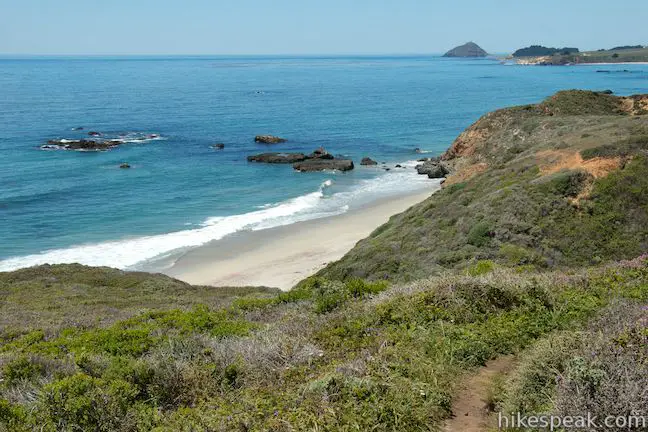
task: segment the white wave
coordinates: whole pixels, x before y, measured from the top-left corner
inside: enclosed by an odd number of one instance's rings
[[[349,190],[326,196],[324,191],[335,184],[330,178],[323,182],[317,191],[257,210],[244,214],[208,218],[197,228],[178,231],[164,234],[131,238],[94,244],[79,245],[68,248],[51,250],[27,256],[9,258],[0,262],[0,271],[8,271],[43,264],[78,263],[96,266],[106,266],[128,269],[137,268],[138,264],[151,261],[175,252],[203,245],[239,231],[248,230],[254,231],[287,225],[297,222],[342,214],[352,208],[385,196],[396,195],[427,189],[433,190],[438,187],[439,182],[418,175],[412,167],[416,165],[417,161],[409,161],[400,164],[405,168],[395,168],[377,177],[360,181]]]
[[[165,140],[166,138],[158,134],[153,133],[151,134],[147,134],[132,132],[122,135],[121,135],[116,138],[110,139],[113,141],[118,141],[124,143],[143,143],[153,141],[161,140]]]

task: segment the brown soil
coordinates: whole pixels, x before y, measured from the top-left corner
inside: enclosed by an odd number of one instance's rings
[[[564,150],[547,150],[536,153],[540,170],[542,174],[551,174],[566,169],[584,169],[596,178],[604,177],[612,171],[620,167],[621,161],[620,157],[608,158],[602,158],[598,157],[593,159],[583,160],[579,152],[568,151]]]
[[[483,172],[488,169],[488,165],[482,162],[462,167],[456,172],[449,176],[443,186],[445,186],[466,181],[474,176]]]
[[[454,416],[445,423],[443,428],[443,432],[480,432],[489,430],[490,422],[490,413],[487,404],[487,399],[495,377],[501,374],[505,374],[511,371],[514,365],[514,356],[503,356],[489,362],[474,375],[468,377],[462,385],[453,405],[452,411]]]

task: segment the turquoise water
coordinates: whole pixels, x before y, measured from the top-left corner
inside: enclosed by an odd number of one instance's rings
[[[360,168],[348,173],[295,173],[290,167],[246,163],[247,155],[270,150],[252,141],[256,134],[275,134],[290,140],[270,149],[309,152],[320,146],[358,161],[363,155],[392,164],[415,161],[417,146],[432,155],[442,153],[459,133],[485,112],[508,105],[536,102],[562,88],[610,89],[621,95],[648,91],[648,65],[555,67],[506,66],[491,60],[458,60],[429,57],[253,58],[44,58],[0,59],[0,258],[0,271],[46,262],[77,262],[134,269],[159,255],[197,246],[243,229],[260,229],[343,212],[379,197],[425,187],[429,181],[412,170]],[[82,138],[92,129],[113,137],[123,134],[159,134],[159,139],[123,145],[108,152],[43,151],[39,147],[51,138]],[[220,152],[209,145],[221,142],[227,146]],[[127,162],[134,168],[121,171],[119,163]],[[71,130],[82,125],[83,131]]]

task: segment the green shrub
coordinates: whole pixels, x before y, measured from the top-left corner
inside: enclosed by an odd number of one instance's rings
[[[52,428],[61,431],[87,430],[100,431],[109,431],[118,430],[125,421],[129,409],[135,401],[137,390],[129,383],[117,380],[109,382],[82,374],[75,375],[46,385],[43,389],[43,395],[40,400],[37,415],[43,423]]]
[[[325,313],[336,309],[349,300],[361,298],[367,295],[371,295],[376,294],[386,289],[388,285],[385,281],[369,282],[361,279],[355,278],[349,280],[344,283],[327,281],[320,280],[310,288],[314,290],[313,299],[314,310],[318,313]]]
[[[481,247],[485,245],[490,241],[491,235],[491,230],[489,222],[482,221],[472,226],[468,233],[467,238],[468,243],[474,246]]]
[[[471,276],[478,276],[486,274],[492,272],[495,268],[495,263],[490,260],[481,260],[469,267],[466,271],[467,274]]]
[[[643,150],[648,150],[648,135],[640,134],[617,142],[613,144],[607,144],[583,150],[580,153],[582,158],[586,160],[598,157],[606,158],[619,156],[622,157],[626,157],[634,155]]]
[[[2,368],[2,376],[5,382],[5,384],[10,386],[22,381],[27,381],[44,374],[45,368],[43,364],[34,362],[27,356],[22,355],[5,364]]]
[[[523,247],[508,243],[501,245],[499,251],[499,255],[506,259],[508,264],[517,266],[535,263],[537,262],[537,258],[532,250]]]
[[[556,376],[564,370],[575,349],[580,346],[583,335],[576,332],[559,332],[539,340],[521,356],[515,372],[509,381],[504,387],[504,394],[500,409],[507,413],[521,412],[526,413],[539,413],[552,409],[551,402],[555,397]]]
[[[233,301],[232,306],[236,309],[244,311],[249,311],[253,310],[262,309],[277,303],[277,298],[270,298],[248,297],[241,297]]]
[[[567,171],[562,171],[543,179],[541,183],[543,191],[560,196],[567,197],[576,197],[583,189],[586,184],[591,181],[592,178],[590,174],[583,170],[571,170]]]
[[[0,399],[0,430],[4,430],[3,426],[7,428],[6,430],[11,432],[18,431],[25,431],[29,430],[25,426],[27,415],[26,410],[22,407],[18,405],[14,405],[5,399]]]

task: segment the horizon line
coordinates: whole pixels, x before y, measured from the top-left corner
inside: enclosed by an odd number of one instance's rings
[[[241,53],[237,54],[233,53],[224,54],[212,53],[94,53],[90,54],[86,53],[60,53],[52,54],[30,53],[0,53],[0,58],[23,57],[374,57],[378,56],[385,57],[390,56],[397,57],[428,56],[441,56],[446,52],[408,52],[344,53],[337,53],[331,52],[329,53],[267,53],[263,54],[257,53]],[[494,53],[488,53],[487,57],[481,57],[484,58],[510,54],[510,52],[496,52]]]

